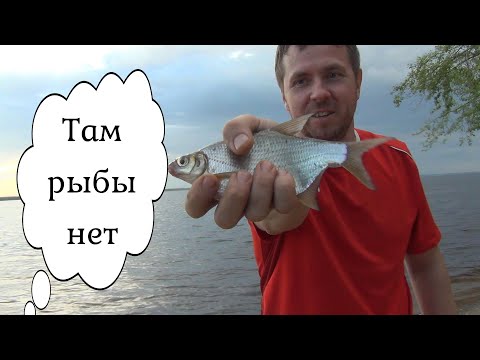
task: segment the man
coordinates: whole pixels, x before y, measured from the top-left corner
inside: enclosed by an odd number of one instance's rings
[[[441,235],[434,221],[424,193],[417,168],[406,145],[399,141],[391,141],[370,151],[363,156],[364,164],[376,187],[374,191],[367,188],[343,168],[328,169],[323,175],[318,191],[319,212],[305,206],[296,198],[292,176],[265,161],[258,164],[253,175],[242,171],[231,176],[228,186],[215,211],[215,222],[222,228],[232,228],[244,216],[248,219],[253,236],[255,255],[261,279],[262,301],[262,314],[412,314],[413,310],[411,295],[405,275],[404,260],[410,275],[417,300],[424,314],[456,314],[449,278],[439,246]],[[310,119],[300,135],[325,140],[350,142],[379,137],[380,135],[354,128],[354,116],[362,82],[359,51],[355,45],[280,45],[277,50],[275,70],[286,109],[293,118],[316,112],[316,117]],[[250,115],[243,115],[228,122],[224,129],[224,138],[231,150],[238,154],[248,153],[253,143],[252,132],[275,126],[275,122]],[[214,198],[219,182],[213,175],[205,175],[194,182],[187,196],[186,211],[194,218],[200,217],[217,204]]]

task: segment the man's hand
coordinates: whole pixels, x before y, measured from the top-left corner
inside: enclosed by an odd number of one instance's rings
[[[227,187],[222,197],[218,202],[214,217],[218,226],[225,229],[233,228],[243,216],[254,222],[264,231],[268,228],[261,223],[265,219],[271,219],[273,214],[287,214],[302,207],[302,222],[309,209],[305,207],[296,198],[294,178],[283,170],[278,171],[269,161],[262,161],[256,167],[253,176],[245,171],[240,171],[230,177]],[[247,154],[253,146],[253,133],[276,126],[275,121],[256,118],[251,115],[242,115],[228,122],[225,126],[223,132],[224,139],[230,150],[239,155]],[[185,207],[188,214],[194,218],[201,217],[217,204],[214,198],[219,186],[219,180],[213,175],[204,175],[195,181],[188,193]],[[300,212],[296,211],[297,217]],[[295,223],[299,223],[298,218]]]

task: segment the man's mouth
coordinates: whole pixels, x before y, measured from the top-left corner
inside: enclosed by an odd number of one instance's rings
[[[311,117],[316,118],[323,118],[328,116],[334,113],[335,112],[329,111],[320,111],[318,112],[317,112]]]

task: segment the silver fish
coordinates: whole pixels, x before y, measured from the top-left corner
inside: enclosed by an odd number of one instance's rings
[[[220,198],[228,183],[229,175],[243,169],[253,174],[255,168],[260,161],[268,160],[278,169],[283,169],[292,175],[295,181],[297,197],[308,207],[319,210],[316,198],[316,194],[322,176],[325,170],[330,167],[344,167],[360,180],[364,185],[373,190],[375,188],[362,162],[362,154],[371,149],[392,139],[388,137],[377,138],[358,142],[334,142],[295,136],[300,133],[309,118],[316,114],[309,114],[280,124],[270,129],[261,131],[254,134],[254,144],[251,150],[247,155],[239,156],[229,150],[227,144],[222,141],[209,145],[195,152],[179,157],[168,166],[170,174],[191,184],[199,177],[204,174],[214,174],[220,179],[220,186],[216,199]]]

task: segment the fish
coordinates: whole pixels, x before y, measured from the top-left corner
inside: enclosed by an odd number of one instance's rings
[[[375,186],[363,163],[362,154],[394,138],[388,136],[353,142],[343,142],[329,141],[299,136],[307,121],[313,116],[320,116],[316,113],[311,113],[279,124],[271,128],[257,132],[253,134],[254,142],[252,149],[248,154],[240,156],[232,152],[224,141],[219,141],[204,147],[194,152],[179,157],[169,164],[168,170],[171,175],[191,184],[198,178],[205,174],[213,174],[221,181],[215,199],[219,200],[226,188],[230,176],[240,170],[245,170],[253,174],[257,164],[263,160],[268,160],[278,169],[283,169],[294,177],[297,197],[305,206],[320,211],[317,200],[320,181],[325,171],[329,168],[343,167],[347,170],[369,189],[375,190]]]

